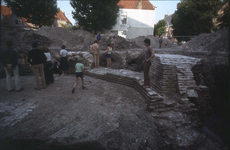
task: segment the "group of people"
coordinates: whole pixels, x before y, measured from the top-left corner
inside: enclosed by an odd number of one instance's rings
[[[27,61],[30,65],[35,77],[36,83],[35,90],[40,90],[41,88],[45,89],[49,84],[54,83],[53,72],[58,69],[57,62],[53,65],[51,62],[51,55],[48,48],[44,47],[38,47],[38,42],[32,42],[32,49],[28,53]],[[2,59],[2,63],[5,69],[6,75],[7,90],[10,92],[14,90],[11,85],[11,72],[14,73],[16,89],[18,91],[24,90],[21,86],[19,74],[18,61],[17,63],[18,56],[18,52],[12,48],[13,42],[8,40],[6,43],[7,48]],[[151,64],[151,60],[155,55],[155,54],[150,46],[150,39],[144,39],[144,44],[146,47],[145,53],[145,57],[143,61],[144,67],[144,84],[142,85],[145,89],[150,87],[150,82],[149,71]],[[60,53],[60,67],[62,74],[60,75],[65,75],[69,67],[68,62],[68,53],[66,49],[65,51],[66,46],[64,44]],[[75,66],[75,71],[76,81],[71,92],[74,93],[76,85],[78,84],[79,76],[82,81],[82,89],[85,89],[84,84],[84,64],[79,61]],[[96,40],[91,46],[90,48],[94,55],[95,63],[95,67],[99,67],[99,50],[98,41]],[[111,56],[112,48],[109,43],[106,52],[107,68],[111,68]],[[41,77],[42,87],[40,86],[39,73]]]
[[[29,65],[35,77],[36,84],[35,89],[37,90],[41,90],[41,88],[45,89],[48,85],[54,83],[53,73],[55,73],[59,74],[59,68],[62,72],[61,76],[65,75],[69,67],[67,59],[68,57],[68,53],[65,49],[65,45],[62,46],[62,50],[60,52],[60,67],[56,61],[53,65],[51,59],[51,55],[48,48],[46,47],[40,46],[39,47],[37,42],[33,42],[32,44],[32,48],[28,53],[28,54],[25,58],[24,63],[29,63]],[[18,51],[13,48],[13,43],[11,40],[7,40],[5,44],[6,44],[6,48],[1,55],[2,56],[1,61],[4,67],[6,74],[6,80],[7,90],[10,92],[14,90],[12,87],[11,82],[11,77],[12,71],[14,75],[16,90],[19,91],[23,90],[22,86],[21,88],[21,83],[19,74],[18,59]],[[42,86],[40,84],[39,76],[40,74]]]
[[[90,47],[91,52],[93,53],[94,57],[95,68],[98,68],[99,66],[99,46],[101,42],[101,37],[100,32],[99,32],[96,37],[96,39],[92,45]],[[116,39],[114,35],[111,39],[110,44],[107,45],[106,54],[106,58],[105,56],[107,63],[107,67],[104,69],[108,69],[111,68],[111,55],[112,51],[116,51],[115,50]]]
[[[54,83],[53,73],[55,73],[59,74],[59,68],[62,72],[61,76],[67,75],[66,74],[68,69],[69,69],[68,60],[67,62],[68,57],[68,53],[66,49],[65,51],[66,46],[64,44],[61,48],[63,49],[60,52],[60,66],[55,62],[56,63],[52,64],[51,59],[51,55],[48,48],[40,46],[38,48],[38,44],[37,42],[33,42],[32,45],[32,50],[29,51],[28,54],[27,62],[29,63],[32,70],[34,74],[36,82],[36,86],[35,88],[36,90],[40,90],[41,88],[39,79],[39,75],[40,73],[42,83],[42,87],[44,90],[47,86],[48,85]]]
[[[150,87],[150,83],[149,70],[151,65],[151,61],[150,61],[155,55],[152,48],[150,46],[151,44],[150,39],[146,38],[144,41],[144,44],[146,47],[147,48],[145,52],[145,58],[143,62],[144,66],[144,84],[142,85],[144,88],[148,88]],[[98,35],[96,37],[97,40],[94,41],[94,45],[93,43],[90,47],[90,49],[93,53],[94,54],[95,68],[99,67],[99,43],[101,43],[101,37],[99,32]],[[111,54],[114,49],[116,41],[115,36],[113,36],[113,38],[111,40],[111,44],[108,44],[108,46],[106,52],[107,68],[104,69],[107,69],[111,67]],[[112,44],[112,48],[111,46]]]

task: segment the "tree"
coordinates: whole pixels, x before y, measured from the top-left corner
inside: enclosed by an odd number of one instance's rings
[[[48,25],[52,25],[55,18],[55,16],[58,11],[57,5],[57,1],[55,0],[5,0],[7,6],[11,8],[15,15],[19,17],[23,17],[27,19],[27,21],[40,27],[43,26]]]
[[[117,14],[119,10],[119,6],[116,4],[120,1],[118,0],[70,0],[70,3],[73,8],[75,11],[76,12],[72,12],[73,16],[73,17],[78,23],[78,25],[84,28],[86,28],[94,30],[111,29],[113,25],[115,25],[116,24]]]
[[[157,35],[159,36],[166,33],[166,26],[165,28],[166,24],[166,21],[165,20],[161,20],[155,25],[154,30],[154,36],[158,36]]]
[[[220,7],[220,0],[182,0],[177,6],[177,11],[173,14],[171,22],[173,25],[174,32],[173,30],[174,35],[180,36],[185,35],[189,36],[190,35],[197,35],[204,32],[206,33],[210,33],[214,27],[213,20],[214,17],[217,16],[217,12]]]

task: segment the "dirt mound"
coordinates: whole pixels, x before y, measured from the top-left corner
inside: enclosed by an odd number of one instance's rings
[[[159,48],[159,38],[154,36],[149,35],[147,36],[140,36],[134,39],[129,40],[129,41],[134,43],[140,47],[145,48],[144,41],[146,38],[149,38],[151,42],[151,47],[154,48]],[[162,49],[164,47],[164,43],[165,43],[169,44],[167,46],[167,48],[170,48],[174,46],[173,42],[168,39],[163,39],[162,46],[161,44]]]
[[[187,51],[213,51],[211,52],[218,51],[227,51],[228,49],[228,28],[224,28],[224,29],[218,31],[214,33],[203,33],[193,39],[185,44],[185,45],[180,46],[179,49]]]
[[[60,47],[60,49],[62,45],[66,45],[67,47],[67,49],[76,50],[88,49],[90,44],[92,44],[95,39],[95,37],[89,32],[82,29],[74,30],[69,30],[64,28],[54,27],[49,27],[45,26],[36,31],[35,33],[46,37],[50,39],[52,42],[51,46],[54,47]]]
[[[3,30],[4,32],[1,37],[1,41],[2,45],[4,45],[4,41],[9,39],[14,41],[14,48],[18,50],[21,53],[26,53],[31,49],[31,45],[33,41],[37,41],[40,45],[61,49],[61,45],[66,45],[68,50],[75,51],[89,51],[89,48],[91,44],[93,44],[96,39],[96,35],[92,34],[89,32],[82,29],[72,30],[67,29],[58,27],[51,27],[45,26],[43,27],[42,27],[36,31],[31,31],[19,30],[15,31],[12,27],[12,29],[5,29]],[[143,42],[145,38],[150,38],[151,40],[151,44],[154,48],[159,47],[158,40],[160,39],[153,36],[142,36],[132,40],[126,40],[125,38],[118,36],[116,36],[116,42],[117,42],[115,47],[116,51],[124,51],[128,49],[132,49],[144,47]],[[100,50],[106,50],[107,46],[110,42],[113,35],[111,34],[102,34],[101,36],[102,38],[100,46]],[[169,40],[165,40],[163,41],[168,43],[168,47],[172,47],[172,42]]]
[[[35,33],[46,37],[50,39],[52,42],[51,46],[54,47],[61,47],[62,45],[66,45],[68,50],[69,49],[70,49],[74,51],[77,50],[89,50],[89,46],[94,43],[94,42],[96,39],[96,35],[92,34],[89,32],[82,29],[73,30],[69,30],[64,28],[52,27],[43,27],[38,30]],[[117,43],[115,48],[119,51],[122,50],[132,48],[138,48],[140,47],[133,42],[128,41],[122,37],[118,36],[116,36],[116,41]],[[102,34],[101,37],[102,38],[101,42],[100,49],[106,49],[108,44],[109,44],[112,37],[112,35],[110,34]]]
[[[126,49],[140,48],[140,46],[131,41],[127,41],[125,38],[118,36],[116,36],[116,41],[115,50],[118,51],[122,51]],[[110,42],[113,36],[112,34],[103,34],[101,35],[102,39],[101,46],[100,46],[101,48],[99,49],[106,49],[108,44],[110,44]]]
[[[32,49],[32,43],[35,41],[39,43],[39,45],[41,45],[49,47],[51,43],[51,40],[48,38],[44,36],[37,34],[33,31],[28,31],[20,29],[15,29],[8,27],[6,27],[2,26],[3,30],[2,34],[1,35],[1,48],[4,52],[5,46],[5,41],[10,40],[14,41],[13,42],[13,47],[21,54],[25,54],[30,50]]]

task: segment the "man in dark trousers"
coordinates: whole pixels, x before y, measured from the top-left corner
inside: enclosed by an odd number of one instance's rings
[[[155,54],[152,49],[151,47],[150,49],[150,39],[146,38],[144,41],[144,43],[146,47],[145,53],[145,57],[143,62],[144,66],[144,84],[142,86],[145,88],[149,88],[150,86],[150,82],[149,71],[151,64],[151,60],[155,55]]]
[[[162,37],[160,37],[159,42],[159,47],[161,50],[162,40],[163,42]]]
[[[23,87],[22,89],[19,75],[18,58],[18,52],[14,49],[12,48],[13,44],[13,42],[9,40],[5,42],[7,47],[6,49],[4,54],[3,52],[3,64],[6,74],[6,81],[7,89],[9,92],[13,91],[13,89],[11,85],[11,72],[13,72],[14,73],[14,77],[15,81],[16,90],[19,91],[23,90]]]
[[[39,73],[40,73],[42,84],[42,88],[45,89],[47,87],[44,75],[44,67],[43,63],[47,62],[46,61],[46,57],[44,53],[40,50],[36,47],[38,47],[38,43],[37,42],[33,42],[32,45],[32,50],[29,51],[28,56],[28,63],[30,63],[32,70],[35,76],[36,81],[36,85],[35,89],[38,90],[42,89],[41,88],[39,78]]]

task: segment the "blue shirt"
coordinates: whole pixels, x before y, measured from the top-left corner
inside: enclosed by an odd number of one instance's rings
[[[96,38],[97,40],[101,40],[101,35],[97,35]]]

